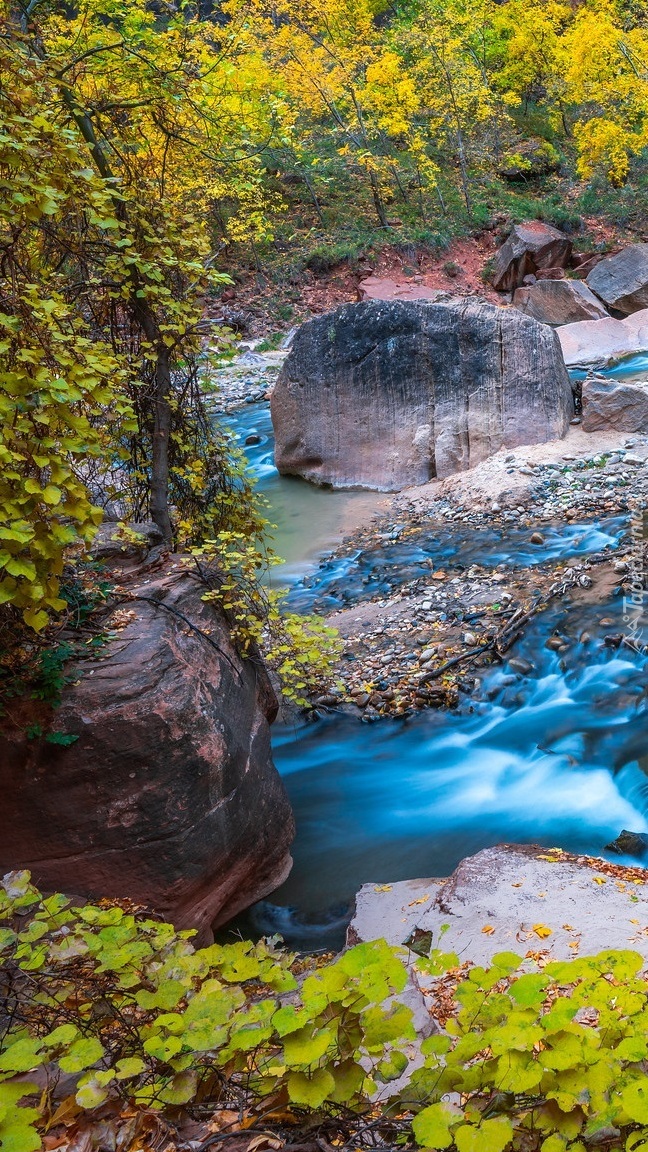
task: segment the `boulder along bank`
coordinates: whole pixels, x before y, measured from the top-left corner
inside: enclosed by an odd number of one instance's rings
[[[261,659],[240,659],[222,614],[201,599],[205,589],[188,559],[170,555],[160,546],[144,549],[110,541],[115,525],[105,525],[96,551],[104,563],[103,577],[113,586],[109,604],[100,621],[101,642],[88,657],[67,666],[61,704],[47,721],[71,742],[66,746],[28,737],[30,721],[43,720],[47,709],[27,699],[0,732],[0,780],[4,797],[0,817],[0,869],[29,868],[35,883],[45,891],[62,891],[84,899],[125,898],[155,910],[180,928],[196,928],[201,942],[210,940],[212,925],[222,923],[278,886],[290,871],[294,821],[285,788],[272,762],[269,727],[277,712],[277,701]]]

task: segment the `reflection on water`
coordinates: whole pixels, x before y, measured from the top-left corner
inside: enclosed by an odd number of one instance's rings
[[[237,411],[224,420],[236,437],[237,446],[243,448],[258,482],[258,489],[270,503],[269,519],[276,526],[271,535],[272,548],[286,562],[272,570],[272,582],[278,584],[291,584],[308,570],[322,554],[340,542],[345,533],[359,524],[368,522],[385,498],[383,494],[357,490],[329,490],[317,487],[298,478],[280,476],[274,465],[274,442],[269,406],[255,403]],[[259,435],[260,444],[245,446],[245,439],[250,435]]]

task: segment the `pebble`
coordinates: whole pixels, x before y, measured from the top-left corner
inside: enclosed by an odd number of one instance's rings
[[[475,633],[468,631],[463,634],[462,640],[465,644],[470,647],[474,646],[476,644],[477,640]]]
[[[514,671],[523,675],[527,675],[533,671],[534,666],[527,660],[521,657],[514,657],[508,661],[508,666]]]
[[[557,636],[553,636],[548,638],[545,644],[546,648],[553,651],[562,651],[567,648],[564,638]]]
[[[545,543],[545,539],[541,532],[534,532],[530,538],[530,542],[535,545],[541,545]]]

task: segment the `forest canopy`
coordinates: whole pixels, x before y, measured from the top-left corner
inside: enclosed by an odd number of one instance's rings
[[[648,137],[648,21],[644,7],[629,0],[592,0],[572,5],[554,0],[427,0],[401,4],[378,0],[230,0],[216,5],[136,0],[83,0],[78,4],[33,0],[24,6],[4,3],[0,44],[0,342],[0,464],[0,599],[37,631],[65,605],[59,585],[67,553],[91,538],[106,508],[117,507],[125,520],[152,518],[175,548],[259,538],[263,517],[223,437],[206,416],[201,383],[210,356],[227,354],[231,336],[205,322],[204,301],[220,292],[237,253],[281,248],[292,223],[316,242],[344,234],[346,210],[371,229],[415,240],[475,226],[505,198],[510,177],[567,171],[576,190],[642,183]]]

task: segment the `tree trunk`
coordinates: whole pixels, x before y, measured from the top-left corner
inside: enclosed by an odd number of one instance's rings
[[[388,230],[389,226],[385,209],[380,193],[378,181],[375,172],[370,171],[370,178],[373,202],[382,228]]]
[[[167,544],[172,544],[173,533],[169,510],[168,496],[169,478],[169,447],[172,413],[169,399],[171,391],[171,373],[168,348],[162,344],[158,348],[155,376],[154,409],[154,424],[152,448],[150,512],[153,522],[158,526]]]
[[[463,138],[461,130],[457,125],[457,143],[463,193],[466,207],[469,216],[472,216],[472,206],[469,189],[469,182]]]
[[[171,429],[171,371],[169,351],[161,340],[158,322],[149,304],[139,296],[141,286],[136,274],[132,270],[130,303],[134,314],[149,344],[155,345],[157,349],[156,358],[154,400],[154,423],[151,466],[150,515],[162,533],[166,543],[172,544],[173,534],[168,505],[169,463],[169,445]],[[70,88],[61,83],[61,92],[74,120],[89,148],[96,166],[103,179],[113,179],[113,173],[97,138],[90,116],[79,104]],[[116,213],[124,212],[123,202],[114,197]]]

